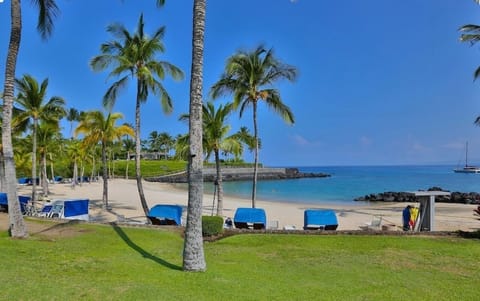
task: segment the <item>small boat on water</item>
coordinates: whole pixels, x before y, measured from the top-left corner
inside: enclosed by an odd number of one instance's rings
[[[454,169],[454,172],[457,173],[480,173],[480,167],[478,166],[468,165],[468,142],[466,143],[465,160],[465,166],[461,168],[458,168]]]

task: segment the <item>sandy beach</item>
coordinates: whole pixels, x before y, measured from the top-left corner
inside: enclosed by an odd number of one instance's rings
[[[371,222],[374,216],[382,216],[382,225],[388,225],[388,229],[401,231],[402,219],[402,210],[408,203],[354,203],[350,205],[339,205],[335,204],[321,205],[275,202],[258,199],[255,207],[265,209],[269,226],[277,224],[279,229],[286,227],[291,228],[302,229],[304,209],[333,209],[336,213],[339,225],[337,230],[358,230],[367,223]],[[135,180],[111,179],[109,183],[109,203],[113,210],[109,211],[101,210],[103,182],[86,183],[72,188],[70,184],[49,184],[49,199],[69,199],[86,198],[90,200],[90,206],[89,213],[91,221],[102,222],[122,221],[141,222],[146,222],[139,198]],[[435,231],[453,231],[457,230],[472,231],[480,229],[480,219],[472,213],[477,205],[435,203]],[[145,195],[150,208],[157,204],[174,204],[187,208],[188,192],[177,188],[169,184],[143,181],[143,186]],[[224,218],[233,217],[237,207],[251,207],[251,200],[228,196],[224,196]],[[213,195],[205,194],[203,200],[204,215],[211,215]],[[31,195],[31,186],[19,186],[19,195]],[[186,210],[184,209],[183,221],[186,221]],[[415,206],[420,206],[417,202],[408,204]]]

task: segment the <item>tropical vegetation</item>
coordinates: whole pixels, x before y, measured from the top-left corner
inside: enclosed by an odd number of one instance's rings
[[[17,184],[12,137],[12,117],[14,98],[14,84],[16,76],[16,64],[20,46],[22,27],[21,0],[11,0],[11,21],[10,36],[5,67],[5,76],[3,92],[2,131],[2,137],[3,163],[4,171],[1,175],[2,187],[6,190],[8,199],[10,232],[13,237],[22,238],[28,236],[26,227],[22,217],[16,189]],[[40,0],[31,2],[39,9],[37,29],[41,35],[45,41],[52,33],[54,20],[59,11],[57,6],[55,0]]]
[[[117,126],[116,124],[117,120],[122,119],[123,115],[120,113],[109,113],[105,116],[103,112],[97,110],[86,112],[75,131],[75,136],[82,132],[85,136],[82,143],[84,143],[83,147],[86,148],[95,147],[99,142],[101,146],[102,169],[103,187],[103,192],[102,199],[104,208],[109,210],[108,201],[108,185],[107,162],[107,147],[113,143],[113,142],[121,140],[122,137],[126,135],[134,136],[134,131],[131,127],[124,125]]]
[[[135,164],[137,185],[142,207],[147,216],[149,210],[142,187],[140,166],[141,146],[141,133],[140,129],[141,121],[141,104],[146,102],[150,93],[160,96],[162,108],[165,113],[170,113],[173,107],[172,100],[161,82],[167,75],[171,75],[173,79],[179,80],[183,78],[183,72],[177,67],[169,62],[156,60],[156,56],[166,50],[162,40],[166,30],[164,26],[157,29],[150,37],[145,34],[143,14],[141,14],[135,31],[132,35],[122,24],[115,23],[108,26],[107,31],[119,39],[106,42],[101,45],[101,54],[91,60],[90,65],[94,71],[101,71],[111,67],[110,77],[116,77],[121,76],[121,78],[112,84],[103,97],[103,106],[110,111],[116,102],[118,93],[126,86],[131,77],[136,79],[135,122]]]
[[[241,117],[245,109],[251,106],[253,114],[254,142],[255,143],[254,154],[254,171],[252,187],[252,207],[255,208],[256,191],[258,168],[259,144],[259,133],[257,115],[258,104],[263,101],[266,105],[280,115],[287,124],[294,124],[294,115],[290,108],[284,104],[279,91],[272,86],[279,80],[285,79],[291,81],[295,80],[297,73],[296,67],[285,64],[280,61],[274,56],[273,49],[266,50],[263,46],[258,46],[254,51],[240,51],[229,58],[226,64],[224,73],[219,80],[212,87],[210,93],[213,99],[223,96],[233,94],[233,106],[238,109]]]

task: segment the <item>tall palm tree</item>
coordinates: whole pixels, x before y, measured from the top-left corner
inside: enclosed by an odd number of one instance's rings
[[[157,54],[165,52],[165,48],[162,41],[165,31],[165,27],[161,27],[155,31],[151,37],[145,36],[144,29],[143,13],[139,19],[136,31],[132,34],[127,31],[123,25],[119,24],[111,24],[106,30],[119,40],[110,41],[101,45],[101,54],[95,57],[91,60],[90,65],[94,71],[100,71],[110,67],[114,67],[109,76],[122,76],[119,80],[114,83],[107,91],[103,99],[104,106],[110,110],[114,105],[118,94],[121,89],[126,86],[130,77],[135,78],[137,89],[135,107],[135,140],[136,144],[135,159],[137,185],[140,199],[145,215],[148,215],[149,210],[142,187],[140,167],[141,144],[140,117],[140,107],[142,103],[146,102],[150,92],[160,97],[162,108],[165,113],[170,113],[173,109],[172,104],[172,100],[161,82],[166,75],[170,75],[175,79],[183,79],[183,73],[179,68],[165,61],[160,61],[156,60]]]
[[[187,220],[185,233],[183,257],[183,269],[187,271],[206,271],[206,265],[203,246],[202,227],[202,218],[203,195],[204,189],[203,185],[202,130],[202,97],[203,75],[203,58],[205,26],[206,0],[194,0],[193,7],[193,26],[192,49],[192,62],[191,66],[189,124],[190,154],[188,169],[188,184],[189,182],[188,195]]]
[[[261,45],[251,52],[242,51],[234,55],[227,60],[225,71],[220,80],[212,86],[210,94],[214,99],[227,94],[233,94],[234,98],[233,102],[235,107],[240,109],[240,118],[247,107],[252,106],[255,143],[254,169],[252,193],[252,207],[255,208],[256,191],[258,167],[258,159],[259,147],[258,142],[259,136],[257,122],[257,110],[259,102],[262,101],[269,107],[279,114],[288,124],[294,124],[294,117],[289,107],[284,104],[277,89],[272,88],[275,81],[282,79],[286,79],[292,81],[296,78],[297,72],[294,67],[284,64],[275,58],[272,49],[267,50]]]
[[[231,128],[227,123],[227,119],[233,109],[233,104],[229,103],[220,106],[216,109],[211,101],[206,104],[203,104],[202,116],[203,122],[203,136],[202,140],[203,150],[206,155],[206,161],[213,152],[216,169],[216,179],[215,183],[216,189],[215,193],[217,197],[217,216],[223,216],[223,184],[220,157],[220,152],[227,152],[236,155],[240,155],[244,149],[242,144],[245,140],[246,136],[242,135],[240,132],[230,136],[227,136]],[[189,114],[180,115],[180,120],[189,120]]]
[[[12,139],[12,129],[11,125],[14,96],[14,87],[16,64],[20,45],[22,25],[22,18],[20,0],[11,0],[11,24],[10,37],[5,67],[4,94],[2,129],[2,139],[4,166],[5,170],[3,182],[6,190],[8,199],[10,234],[12,237],[21,238],[28,236],[27,228],[23,220],[17,195],[17,184]],[[53,22],[59,11],[54,0],[38,0],[31,2],[38,7],[39,14],[37,28],[43,39],[47,39],[51,34],[53,30]]]
[[[39,86],[38,82],[30,75],[26,74],[20,79],[16,79],[15,83],[19,92],[16,101],[21,111],[14,119],[14,124],[19,123],[28,122],[32,124],[32,177],[33,181],[32,190],[32,202],[37,201],[36,184],[37,172],[36,167],[37,161],[36,157],[37,149],[37,131],[39,122],[42,121],[59,126],[58,125],[59,120],[67,113],[64,108],[65,102],[63,98],[56,96],[51,97],[46,103],[44,102],[47,93],[48,79],[43,80]]]
[[[84,141],[85,145],[95,145],[99,143],[101,144],[102,151],[103,177],[103,194],[102,199],[104,208],[109,210],[108,201],[108,184],[107,161],[107,146],[112,142],[121,140],[122,136],[127,135],[135,136],[133,129],[125,125],[116,126],[117,120],[122,119],[123,115],[120,113],[110,113],[106,116],[100,111],[91,111],[86,114],[84,119],[79,124],[75,131],[75,135],[81,133],[85,134]]]

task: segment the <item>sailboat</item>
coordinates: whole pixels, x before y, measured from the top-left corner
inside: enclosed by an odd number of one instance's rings
[[[476,166],[468,165],[468,142],[466,142],[465,155],[465,166],[462,168],[460,168],[454,169],[455,174],[456,173],[480,173],[480,167]]]

